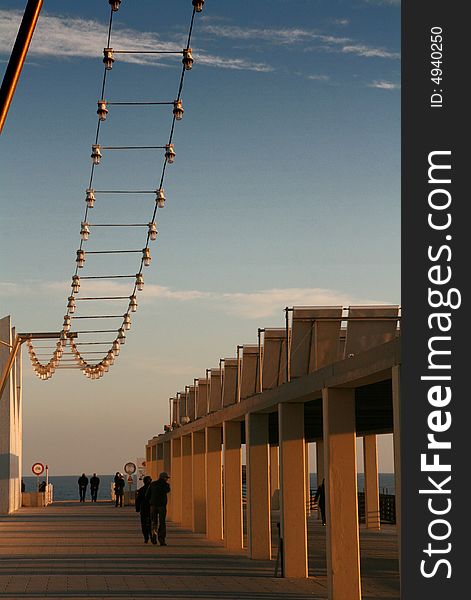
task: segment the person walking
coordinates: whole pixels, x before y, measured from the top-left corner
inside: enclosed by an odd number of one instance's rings
[[[114,479],[114,483],[115,497],[116,499],[115,503],[115,507],[123,507],[123,501],[125,482],[124,478],[121,473],[117,472]]]
[[[84,472],[78,479],[79,492],[80,498],[80,502],[85,502],[85,497],[87,488],[89,481]]]
[[[315,502],[317,502],[321,513],[322,525],[324,526],[326,525],[325,506],[325,479],[323,479],[321,485],[317,489],[314,499]]]
[[[156,544],[158,539],[161,546],[166,546],[166,524],[167,502],[167,495],[170,491],[170,486],[168,483],[169,475],[165,472],[161,472],[158,479],[159,480],[151,482],[146,492],[146,496],[150,505],[151,529],[151,543]]]
[[[145,476],[143,480],[143,485],[137,492],[135,502],[135,506],[136,512],[140,513],[141,528],[144,538],[144,543],[148,543],[151,536],[151,526],[150,507],[149,500],[146,496],[147,491],[152,480],[150,476]]]
[[[94,473],[90,480],[91,502],[96,502],[97,500],[98,488],[99,488],[100,480],[98,476]]]

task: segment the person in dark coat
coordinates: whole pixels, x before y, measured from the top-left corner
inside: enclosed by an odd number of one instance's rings
[[[87,488],[89,481],[84,472],[79,478],[78,481],[80,500],[80,502],[85,502],[85,497]]]
[[[166,546],[166,529],[167,495],[170,491],[170,486],[168,483],[169,475],[165,472],[161,472],[158,480],[151,482],[147,491],[146,496],[150,505],[151,529],[151,540],[153,544],[157,544],[157,538],[161,546]]]
[[[315,502],[317,502],[321,513],[322,525],[324,526],[326,525],[325,506],[325,479],[323,479],[321,485],[317,489],[314,499]]]
[[[114,488],[116,501],[115,502],[115,507],[123,507],[123,501],[125,482],[124,478],[121,473],[117,472],[114,479]]]
[[[91,502],[96,502],[97,500],[98,488],[99,488],[100,480],[98,476],[94,473],[90,480]]]
[[[135,502],[135,510],[140,513],[141,528],[144,538],[144,542],[147,543],[151,537],[151,527],[150,506],[148,498],[146,496],[147,491],[152,480],[150,476],[145,476],[143,480],[144,485],[137,491]]]

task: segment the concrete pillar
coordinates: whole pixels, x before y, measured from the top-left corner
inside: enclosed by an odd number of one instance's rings
[[[247,527],[249,555],[253,559],[271,559],[270,487],[269,454],[269,433],[268,420],[269,416],[266,412],[262,414],[248,413],[245,421],[246,441],[246,456],[247,468],[246,472],[247,494]]]
[[[224,463],[223,471],[224,491],[224,539],[225,547],[231,550],[241,550],[243,547],[243,523],[242,500],[242,463],[241,440],[241,425],[239,421],[225,421],[223,425]]]
[[[181,438],[175,438],[171,440],[171,478],[170,482],[171,490],[171,507],[172,521],[175,523],[182,523],[182,466],[181,443]]]
[[[364,475],[365,489],[365,524],[367,529],[376,530],[380,530],[380,516],[379,493],[378,468],[377,445],[376,434],[363,436]]]
[[[206,475],[205,470],[206,466],[205,455],[205,431],[192,432],[192,466],[193,508],[193,519],[192,528],[195,533],[206,533]]]
[[[310,490],[311,486],[310,481],[310,470],[309,447],[309,443],[305,440],[305,477],[306,501],[305,499],[306,505],[306,513],[308,516],[311,514],[310,501]]]
[[[211,427],[206,429],[206,531],[207,539],[214,541],[221,541],[223,538],[222,475],[222,431],[221,427]]]
[[[323,406],[324,458],[327,534],[326,545],[328,600],[361,600],[360,563],[356,466],[355,397],[355,390],[350,388],[326,388],[322,390]]]
[[[181,522],[183,527],[190,529],[193,527],[193,494],[192,471],[192,444],[191,435],[186,435],[181,437],[182,445],[182,517]]]
[[[156,468],[155,479],[157,479],[158,478],[160,473],[164,470],[164,462],[163,458],[164,454],[163,455],[164,449],[164,444],[162,443],[158,443],[156,449]]]
[[[396,522],[396,530],[398,538],[399,562],[401,566],[401,442],[401,429],[400,425],[401,419],[400,405],[401,407],[400,390],[400,379],[401,375],[400,366],[394,366],[392,370],[393,429],[394,470],[395,474],[395,500]]]
[[[171,442],[166,440],[163,444],[162,472],[163,471],[167,472],[170,476],[170,480],[169,483],[172,489],[172,485],[171,452]],[[167,507],[167,518],[172,521],[172,492],[171,491],[167,499],[168,504]]]
[[[18,369],[18,359],[16,359],[12,369],[3,393],[0,399],[0,514],[9,514],[18,509],[21,505],[21,425],[16,384],[21,381],[21,373]],[[14,329],[11,328],[11,318],[7,316],[0,320],[0,341],[4,342],[0,347],[0,375],[2,374],[10,356],[10,347],[13,343],[15,335]]]
[[[270,445],[270,482],[271,504],[271,510],[279,510],[280,504],[279,498],[280,494],[279,463],[279,449],[278,445]]]
[[[316,441],[316,472],[317,482],[316,484],[318,488],[321,484],[324,477],[324,445],[323,441]],[[320,521],[322,518],[320,509],[318,509],[318,515],[317,517]]]
[[[281,534],[284,546],[284,577],[304,578],[308,577],[307,546],[307,534],[305,500],[305,452],[304,429],[304,405],[300,403],[286,403],[278,405],[280,455],[281,523]]]

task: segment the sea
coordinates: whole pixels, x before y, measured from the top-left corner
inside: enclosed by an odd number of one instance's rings
[[[54,485],[53,495],[55,501],[79,500],[78,484],[77,482],[79,475],[61,476],[49,476],[49,482]],[[395,491],[394,482],[394,473],[379,473],[379,489],[381,494],[387,494],[394,495]],[[98,500],[110,500],[111,496],[110,489],[115,475],[103,475],[97,474],[100,478],[100,485],[98,495]],[[38,482],[36,477],[27,476],[23,478],[26,492],[37,491]],[[315,490],[317,487],[317,473],[310,473],[310,477],[311,489]],[[358,473],[358,491],[364,491],[364,474]],[[88,485],[87,492],[87,499],[90,499],[90,488]],[[41,476],[40,481],[45,480]]]

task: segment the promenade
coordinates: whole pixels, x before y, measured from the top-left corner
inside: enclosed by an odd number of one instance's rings
[[[314,514],[308,519],[310,577],[306,579],[274,578],[275,561],[249,560],[243,552],[229,552],[221,545],[207,541],[204,536],[169,524],[167,548],[144,543],[140,531],[139,517],[132,506],[118,509],[108,502],[80,504],[76,502],[56,502],[45,509],[23,508],[10,517],[0,517],[0,599],[65,598],[69,599],[152,598],[163,600],[269,600],[273,599],[298,600],[319,600],[327,598],[325,568],[325,531]],[[399,586],[396,534],[394,526],[384,526],[380,532],[368,532],[361,527],[360,536],[363,598],[370,600],[399,600]],[[273,527],[273,545],[276,553],[276,527]]]

